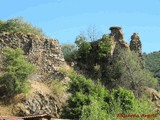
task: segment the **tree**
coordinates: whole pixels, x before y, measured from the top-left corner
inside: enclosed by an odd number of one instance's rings
[[[90,26],[87,31],[87,36],[91,43],[92,42],[97,40],[99,36],[95,26]]]
[[[109,71],[107,72],[112,73],[112,76],[110,78],[114,79],[112,81],[111,79],[113,86],[121,86],[132,90],[136,92],[139,92],[139,89],[143,86],[147,86],[152,87],[156,85],[157,84],[157,80],[153,77],[151,73],[145,69],[143,69],[138,61],[138,55],[135,53],[127,49],[120,49],[119,52],[116,57],[116,61],[110,66],[111,70],[111,72]],[[138,94],[140,93],[135,93]]]
[[[19,48],[15,49],[9,48],[5,48],[3,51],[3,69],[2,67],[3,72],[1,76],[0,77],[0,85],[3,86],[4,86],[6,96],[13,96],[19,93],[27,92],[29,88],[29,82],[27,80],[28,75],[32,73],[34,69],[33,65],[27,62],[24,56],[22,55],[24,54],[22,50]]]
[[[77,48],[76,57],[77,62],[80,62],[80,60],[82,64],[85,63],[83,64],[87,63],[89,57],[91,56],[89,55],[90,53],[91,48],[92,48],[90,43],[88,42],[86,42],[86,37],[84,35],[80,35],[76,37],[75,43]]]
[[[4,21],[0,20],[0,33],[6,32],[10,32],[19,33],[17,32],[26,33],[31,33],[37,35],[44,36],[44,34],[42,30],[34,26],[30,23],[26,22],[24,22],[22,17],[18,17],[16,18],[10,19],[6,21]]]
[[[62,44],[62,47],[61,47],[64,57],[64,59],[68,62],[73,62],[74,60],[74,58],[76,54],[76,49],[75,45],[71,44]]]
[[[99,56],[98,57],[100,60],[105,59],[109,56],[107,55],[110,55],[111,51],[111,48],[110,39],[108,35],[104,34],[100,40],[100,42],[98,44],[98,54]],[[103,62],[102,60],[101,62]]]

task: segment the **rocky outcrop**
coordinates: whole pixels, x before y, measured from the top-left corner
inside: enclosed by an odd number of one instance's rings
[[[142,46],[139,35],[137,34],[139,33],[133,33],[133,35],[131,37],[130,45],[130,49],[135,51],[139,53],[140,54],[142,54],[142,50],[141,52]]]
[[[59,118],[59,116],[62,110],[62,106],[67,103],[66,102],[66,101],[70,95],[70,94],[65,92],[61,92],[61,94],[57,94],[47,85],[42,82],[38,81],[32,81],[31,84],[31,89],[28,95],[21,94],[14,97],[13,101],[14,103],[12,110],[12,112],[14,115],[21,116],[33,115],[44,114],[44,113],[53,115],[55,118]],[[65,81],[60,81],[63,82]]]
[[[14,106],[13,113],[15,114],[24,116],[25,115],[33,115],[42,114],[46,113],[51,114],[55,116],[57,118],[59,117],[60,107],[57,102],[55,98],[55,96],[49,94],[45,94],[38,91],[34,93],[34,97],[33,95],[31,99],[31,97],[26,99],[22,102],[18,103],[15,105]]]
[[[32,34],[14,33],[4,33],[0,34],[0,56],[1,56],[3,48],[7,47],[16,48],[21,48],[23,49],[26,56],[30,63],[35,64],[38,68],[37,72],[38,71],[41,74],[48,73],[56,71],[56,68],[60,66],[60,65],[64,63],[64,59],[58,40],[54,39],[44,38],[46,37],[40,37]]]
[[[122,31],[122,29],[123,28],[119,27],[113,26],[115,27],[110,27],[111,33],[109,34],[111,39],[116,45],[118,47],[124,47],[129,48],[129,46],[124,40],[124,35]]]
[[[145,90],[143,90],[146,95],[147,93],[147,96],[151,101],[152,102],[156,105],[155,106],[157,113],[160,113],[160,93],[154,89],[152,88],[146,87],[142,88]]]
[[[111,33],[109,34],[112,42],[113,43],[112,46],[112,52],[110,52],[114,55],[112,56],[116,56],[116,54],[118,54],[119,49],[124,48],[130,49],[132,51],[136,51],[134,52],[138,53],[138,58],[139,56],[138,60],[139,58],[140,63],[143,63],[142,50],[142,46],[139,35],[137,34],[139,33],[134,33],[131,37],[130,45],[124,41],[124,36],[122,30],[122,28],[117,26],[117,28],[115,25],[114,27],[110,27]]]
[[[142,50],[142,46],[139,35],[137,34],[139,33],[133,33],[133,35],[131,37],[130,45],[130,49],[131,51],[135,51],[137,54],[138,52],[139,60],[142,64],[143,63]]]
[[[122,28],[118,26],[112,26],[114,27],[110,27],[111,33],[109,35],[111,42],[112,40],[111,44],[112,42],[111,47],[111,53],[110,60],[110,64],[112,64],[117,61],[118,58],[116,57],[118,57],[120,53],[119,54],[120,49],[123,49],[121,48],[126,49],[124,48],[129,49],[129,47],[128,42],[127,44],[124,40],[124,35],[122,31]]]

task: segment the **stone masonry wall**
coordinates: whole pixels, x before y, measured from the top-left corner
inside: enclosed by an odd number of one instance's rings
[[[58,40],[41,37],[36,36],[32,34],[31,34],[13,33],[2,33],[4,34],[0,34],[0,58],[2,53],[3,48],[7,47],[16,48],[21,48],[23,49],[26,56],[30,63],[35,64],[38,68],[38,70],[37,70],[40,74],[53,72],[56,71],[57,67],[64,63],[64,59]]]

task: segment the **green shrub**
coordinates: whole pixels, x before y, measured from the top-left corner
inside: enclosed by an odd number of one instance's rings
[[[92,92],[94,88],[93,83],[91,79],[86,79],[83,75],[75,74],[77,73],[73,73],[68,76],[71,78],[72,82],[70,85],[69,90],[72,94],[76,94],[76,92],[81,92],[87,95],[91,94],[89,93]]]
[[[76,53],[76,59],[81,61],[82,63],[86,63],[87,61],[89,56],[88,56],[90,52],[91,48],[91,44],[88,42],[86,42],[86,37],[82,35],[79,35],[76,39],[75,44],[76,42],[77,49],[78,49]]]
[[[135,119],[136,120],[142,120],[143,118],[145,119],[146,117],[142,117],[143,114],[146,115],[156,114],[155,110],[154,112],[154,107],[152,103],[148,101],[147,102],[147,98],[143,98],[139,99],[135,98],[135,97],[132,91],[125,90],[125,89],[120,88],[117,90],[113,90],[109,96],[108,97],[110,98],[108,103],[107,103],[101,99],[102,100],[91,99],[91,101],[89,105],[84,105],[82,110],[82,114],[80,118],[82,120],[110,120],[133,119],[132,117],[128,117],[124,118],[120,116],[117,115],[121,114],[126,115],[133,115],[135,114],[139,116],[140,117],[135,117]],[[160,116],[157,114],[158,115],[154,118],[152,119],[158,120]]]
[[[6,95],[10,96],[14,96],[16,94],[26,92],[28,91],[30,85],[28,81],[27,80],[28,75],[32,73],[34,69],[33,65],[32,65],[26,61],[25,57],[23,55],[23,51],[20,49],[19,48],[15,49],[9,48],[5,48],[3,51],[3,73],[0,77],[0,84],[3,86],[5,86]]]
[[[68,106],[66,106],[63,112],[63,115],[61,115],[65,118],[69,118],[73,119],[78,118],[81,116],[81,113],[83,105],[89,105],[91,100],[90,95],[94,88],[93,83],[89,78],[89,80],[85,78],[85,77],[81,75],[77,75],[76,73],[72,73],[68,76],[71,78],[72,82],[70,84],[69,89],[68,91],[73,94],[72,95],[69,99],[68,102]]]
[[[122,88],[121,87],[117,89],[113,90],[109,92],[104,86],[102,86],[100,81],[99,79],[97,83],[95,82],[94,82],[90,79],[85,78],[83,75],[77,74],[75,72],[71,72],[73,73],[68,74],[72,81],[69,86],[69,92],[73,95],[69,98],[68,103],[68,104],[69,105],[65,106],[62,117],[65,118],[75,119],[88,120],[106,120],[120,120],[121,118],[116,116],[119,114],[137,114],[154,113],[153,108],[154,107],[150,105],[150,103],[146,101],[146,98],[141,100],[137,99],[135,96],[132,91]],[[141,102],[144,101],[144,103]],[[149,110],[153,109],[152,110],[152,111]]]
[[[0,19],[0,33],[7,32],[12,32],[16,33],[20,32],[25,33],[31,33],[37,35],[44,36],[44,34],[42,30],[34,26],[30,23],[26,22],[24,22],[22,17],[20,17],[16,18],[10,19],[6,21],[1,21]]]
[[[131,112],[133,113],[137,113],[141,115],[142,114],[155,114],[154,104],[150,101],[149,102],[148,98],[144,97],[143,98],[137,99],[134,100],[134,104],[133,108]]]
[[[133,109],[134,105],[135,97],[132,91],[127,90],[122,88],[118,88],[117,90],[113,90],[111,94],[111,101],[119,102],[120,104],[120,106],[123,112],[126,112]]]
[[[103,109],[103,105],[101,101],[93,100],[90,105],[86,106],[86,105],[83,106],[82,113],[80,120],[106,120],[107,116],[107,113],[105,109]]]
[[[98,57],[101,62],[101,59],[104,59],[110,54],[111,50],[111,46],[109,36],[105,35],[103,35],[100,42],[98,44],[98,51],[97,49],[98,53]]]
[[[86,79],[84,76],[77,74],[73,72],[68,76],[71,78],[72,82],[70,84],[69,88],[69,92],[73,94],[72,95],[69,99],[68,102],[68,106],[66,106],[63,112],[63,115],[61,115],[65,118],[69,118],[73,119],[80,118],[80,117],[82,113],[83,106],[87,106],[91,104],[91,101],[95,100],[104,102],[103,103],[103,109],[106,110],[109,104],[103,101],[108,101],[109,98],[108,97],[109,93],[105,88],[101,86],[99,82],[96,84],[90,79]]]

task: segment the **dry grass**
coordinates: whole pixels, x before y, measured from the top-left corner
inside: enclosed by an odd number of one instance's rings
[[[53,94],[60,95],[64,95],[66,93],[66,89],[67,89],[66,85],[64,85],[62,81],[57,80],[53,80],[50,85],[50,89],[52,90]]]
[[[63,64],[63,65],[59,67],[58,71],[65,75],[67,75],[73,72],[74,71],[73,68],[66,64]]]
[[[0,104],[0,116],[4,116],[13,115],[12,112],[13,104],[8,105],[4,105],[1,101]]]
[[[48,86],[44,83],[37,81],[32,81],[31,84],[31,91],[30,89],[29,95],[33,95],[32,94],[37,92],[35,91],[41,92],[39,93],[44,93],[51,94],[52,92]]]

